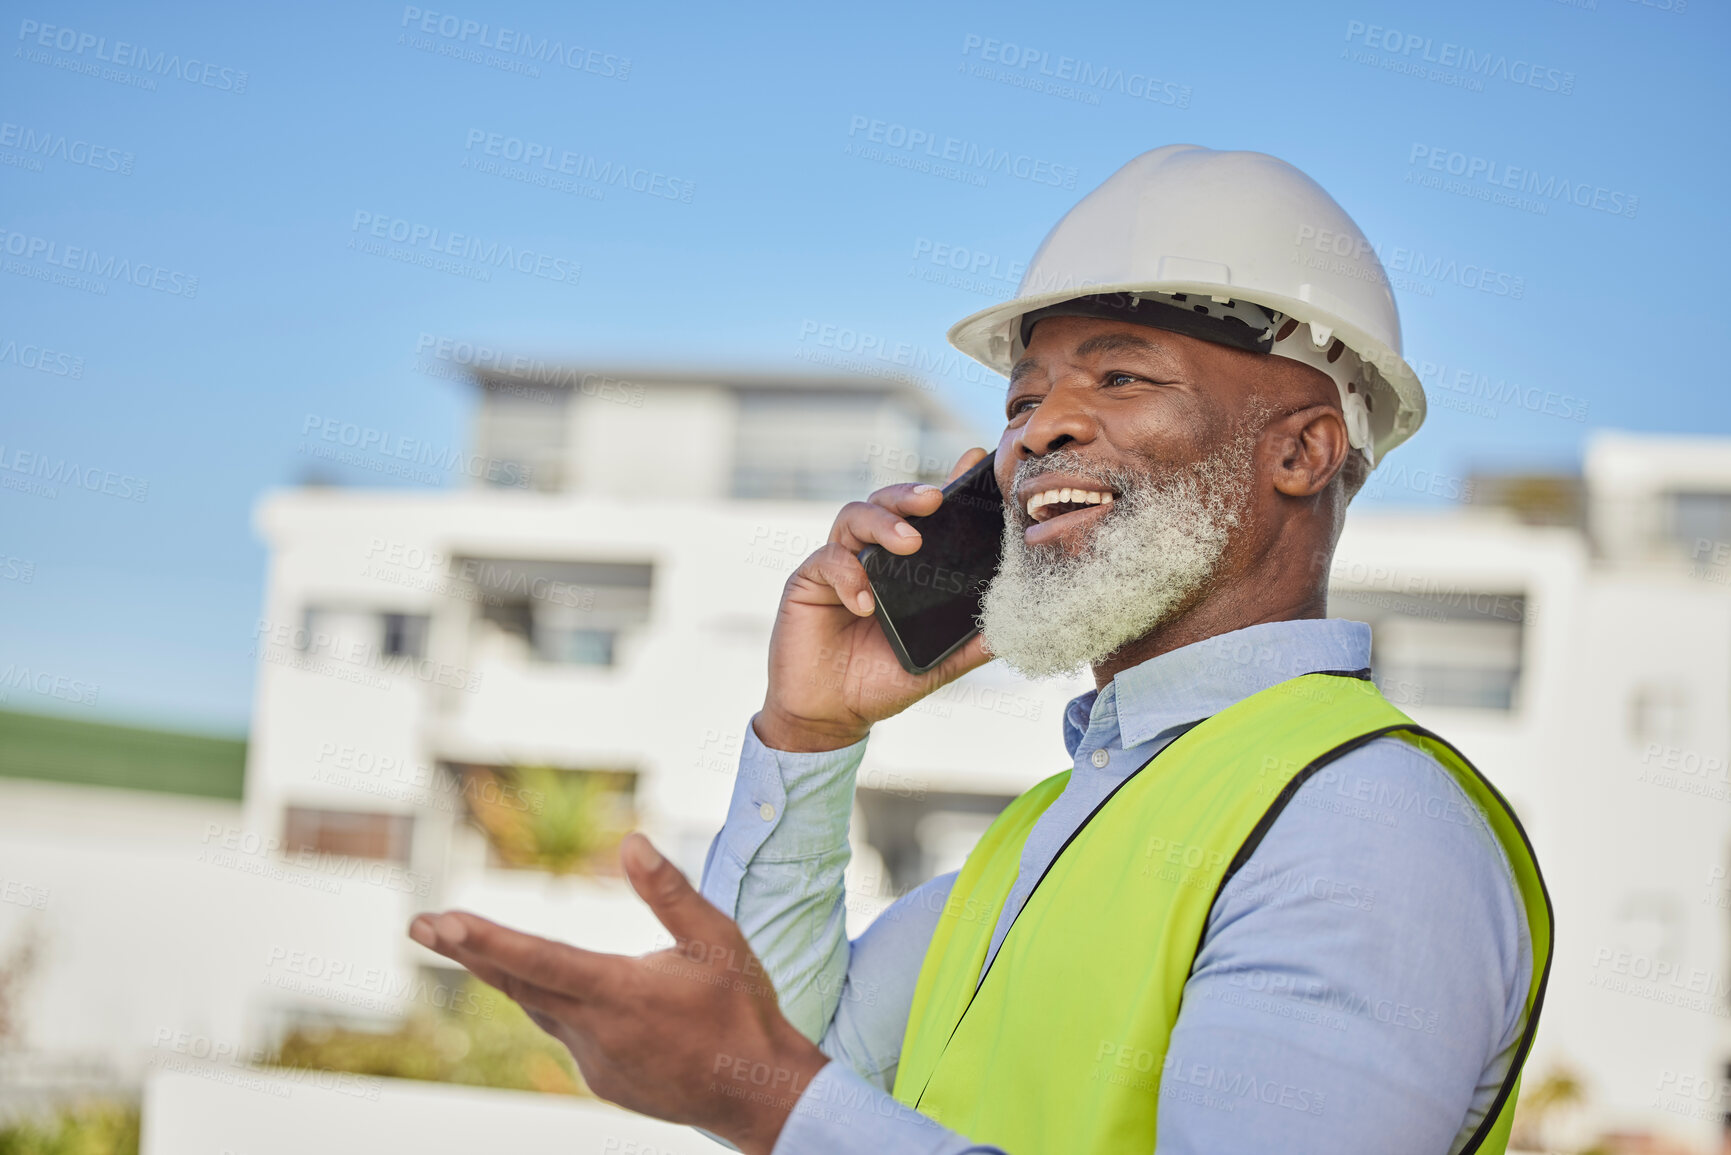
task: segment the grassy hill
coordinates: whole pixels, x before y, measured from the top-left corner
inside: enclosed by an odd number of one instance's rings
[[[0,710],[0,778],[20,778],[133,789],[237,800],[242,797],[246,741]]]

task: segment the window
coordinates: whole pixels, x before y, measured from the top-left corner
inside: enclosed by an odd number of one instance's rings
[[[888,432],[889,403],[881,393],[765,389],[740,391],[734,450],[732,495],[737,498],[803,500],[863,497],[870,489],[870,450],[874,443],[898,440]]]
[[[457,575],[477,585],[483,620],[500,630],[524,638],[535,658],[548,663],[611,667],[620,661],[622,643],[649,622],[653,566],[647,563],[460,558],[453,567]]]
[[[982,832],[1012,799],[1008,796],[927,790],[916,778],[895,774],[867,772],[882,782],[884,789],[860,785],[855,794],[866,839],[881,857],[884,877],[877,879],[873,897],[896,897],[943,872],[956,868]]]
[[[314,605],[306,608],[304,615],[305,629],[296,639],[300,649],[349,661],[365,661],[373,656],[421,658],[425,656],[430,622],[428,615]]]
[[[569,664],[611,666],[614,662],[614,643],[616,635],[615,631],[577,626],[565,627],[544,619],[535,635],[536,653],[544,660]]]
[[[430,621],[429,616],[394,613],[386,613],[381,616],[383,620],[383,638],[382,651],[387,656],[405,656],[418,659],[426,655],[426,639]]]
[[[1731,542],[1731,493],[1715,492],[1677,492],[1670,494],[1672,539],[1682,544],[1690,557],[1702,556],[1698,544],[1705,542],[1715,544]]]
[[[1639,685],[1631,696],[1629,704],[1629,730],[1633,742],[1640,745],[1652,744],[1681,745],[1687,739],[1688,699],[1682,686],[1672,683],[1645,682]]]
[[[379,616],[363,610],[313,605],[304,610],[304,629],[294,637],[297,648],[311,653],[328,655],[375,651],[379,648],[381,640]]]
[[[380,859],[407,864],[413,818],[406,815],[288,807],[285,820],[284,849],[289,856],[306,851],[361,858]]]
[[[473,481],[489,486],[553,491],[563,488],[568,481],[562,462],[566,451],[569,391],[519,380],[488,380],[476,422],[478,468],[471,471]]]
[[[1527,602],[1522,594],[1465,589],[1430,580],[1420,593],[1397,593],[1355,589],[1330,591],[1330,615],[1366,622],[1372,627],[1374,677],[1386,696],[1397,706],[1427,706],[1507,711],[1515,708],[1518,697]]]

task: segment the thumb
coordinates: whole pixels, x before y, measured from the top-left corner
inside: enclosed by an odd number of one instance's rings
[[[639,832],[631,832],[621,844],[621,858],[632,887],[650,908],[665,928],[681,943],[694,939],[704,940],[705,932],[713,930],[713,919],[721,913],[693,887],[681,871],[659,853],[647,837]]]

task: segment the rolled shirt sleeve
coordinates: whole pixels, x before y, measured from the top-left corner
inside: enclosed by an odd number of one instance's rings
[[[845,871],[850,855],[848,836],[855,777],[869,737],[837,750],[814,753],[789,753],[765,747],[748,720],[727,819],[711,845],[699,889],[709,901],[738,922],[776,988],[783,1012],[806,1037],[819,1042],[833,1017],[847,971],[849,952],[845,921]]]

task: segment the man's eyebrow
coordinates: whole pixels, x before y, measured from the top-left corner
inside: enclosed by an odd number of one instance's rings
[[[1008,385],[1013,388],[1020,379],[1036,371],[1041,367],[1036,359],[1025,357],[1014,365],[1009,375]]]

